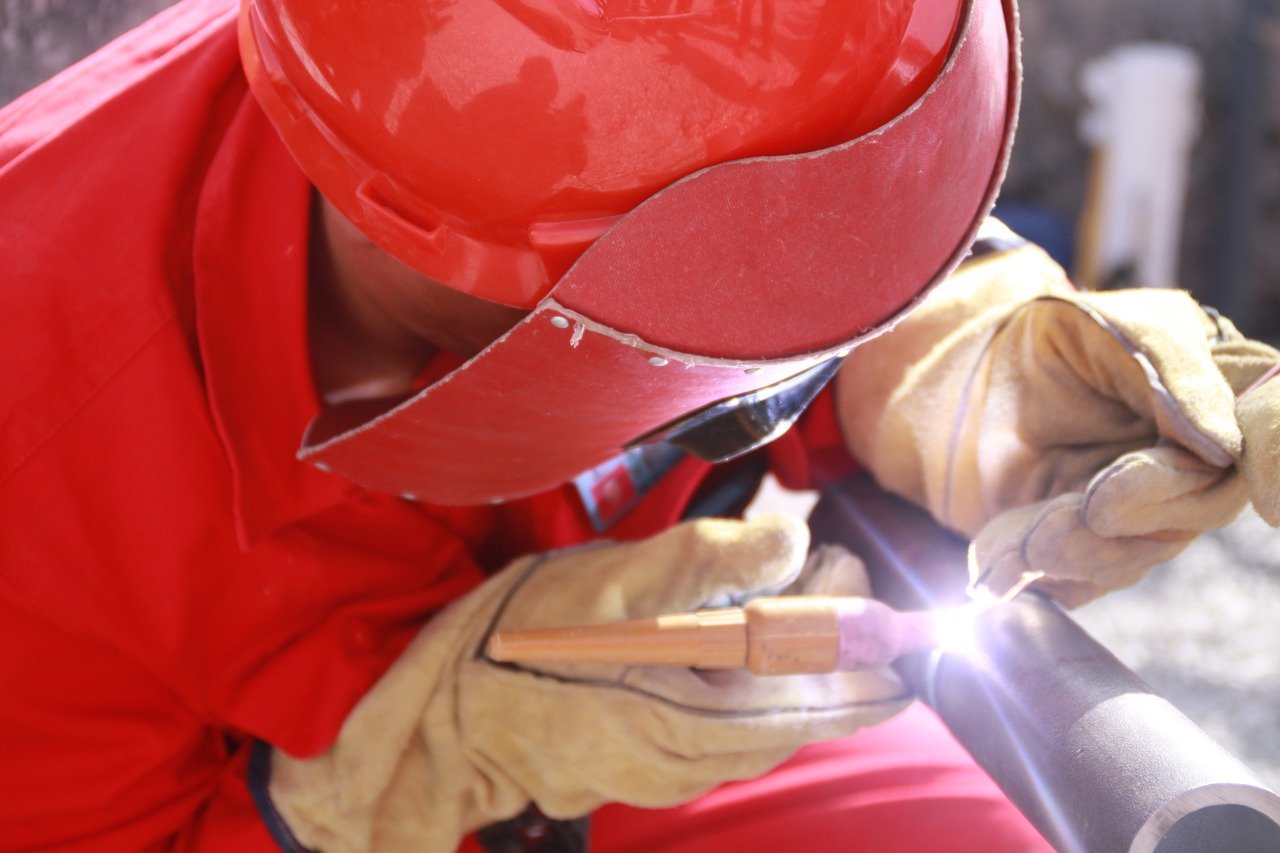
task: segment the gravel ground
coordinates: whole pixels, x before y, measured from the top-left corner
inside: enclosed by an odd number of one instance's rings
[[[1280,531],[1269,528],[1254,512],[1248,510],[1232,526],[1201,538],[1176,559],[1158,569],[1134,587],[1117,592],[1075,611],[1080,623],[1157,690],[1253,770],[1274,789],[1280,790]]]
[[[1089,632],[1274,789],[1280,791],[1280,530],[1272,530],[1250,509],[1228,528],[1202,537],[1176,559],[1154,571],[1138,585],[1114,593],[1075,611],[1073,615]],[[787,492],[769,478],[748,514],[777,510],[806,517],[817,497],[814,492]]]

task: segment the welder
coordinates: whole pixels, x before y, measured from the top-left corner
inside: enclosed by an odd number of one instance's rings
[[[857,557],[806,561],[807,531],[794,519],[692,519],[736,514],[766,467],[792,486],[818,486],[861,465],[974,540],[974,586],[996,595],[1030,577],[1072,604],[1129,581],[1250,501],[1275,522],[1278,383],[1263,382],[1278,356],[1177,292],[1076,293],[1049,259],[985,217],[1000,183],[1017,107],[1016,27],[1011,2],[421,0],[411,3],[187,0],[0,111],[1,335],[0,536],[0,837],[7,848],[449,850],[458,845],[570,845],[585,831],[594,850],[1036,849],[1044,844],[928,715],[904,708],[910,699],[889,670],[777,676],[598,664],[527,667],[489,660],[483,646],[492,630],[646,617],[790,593],[866,595]]]

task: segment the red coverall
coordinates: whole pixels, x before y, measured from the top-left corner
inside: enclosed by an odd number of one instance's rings
[[[0,848],[134,850],[158,846],[245,851],[274,849],[245,788],[245,744],[254,737],[300,756],[325,750],[348,711],[400,652],[426,618],[516,555],[576,543],[594,534],[571,487],[501,506],[449,509],[368,492],[295,460],[300,435],[318,407],[308,365],[305,322],[309,187],[252,99],[239,69],[232,2],[204,0],[172,9],[0,112],[0,365],[0,751]],[[682,809],[656,813],[610,806],[593,823],[593,849],[947,849],[1031,849],[1038,838],[931,718],[918,710],[848,741],[815,747],[764,780],[730,785]],[[616,538],[648,535],[674,523],[710,469],[686,459],[611,531]],[[804,483],[813,459],[794,432],[771,451],[792,482]],[[840,442],[829,404],[807,421],[808,445],[835,450]]]

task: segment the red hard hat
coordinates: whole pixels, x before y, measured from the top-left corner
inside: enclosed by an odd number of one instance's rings
[[[874,130],[905,111],[932,84],[949,52],[962,0],[888,3],[851,0],[430,0],[391,3],[243,0],[240,39],[249,84],[296,159],[317,188],[380,246],[412,267],[459,290],[509,305],[532,307],[597,236],[646,197],[704,166],[759,155],[793,154],[824,148]]]

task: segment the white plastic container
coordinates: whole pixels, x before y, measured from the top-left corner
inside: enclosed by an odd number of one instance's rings
[[[1077,275],[1086,286],[1101,286],[1110,283],[1163,287],[1178,286],[1178,258],[1190,156],[1200,123],[1201,62],[1196,54],[1187,48],[1169,44],[1139,43],[1120,46],[1106,56],[1084,65],[1080,81],[1089,106],[1080,123],[1081,135],[1096,151],[1093,178]]]

